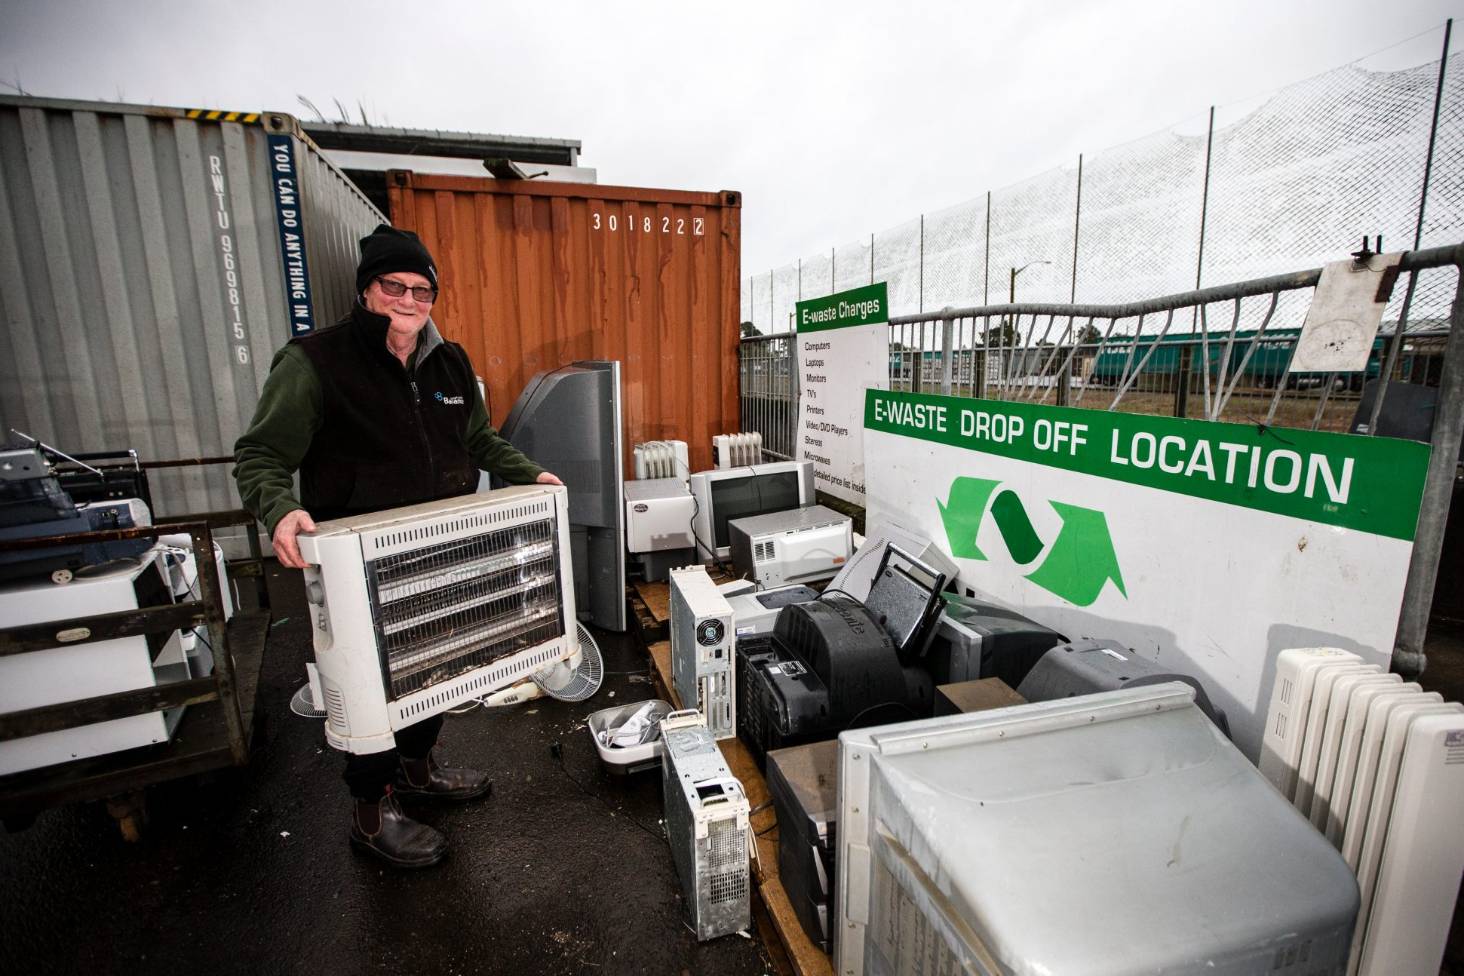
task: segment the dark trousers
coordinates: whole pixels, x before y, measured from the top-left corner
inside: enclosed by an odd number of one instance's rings
[[[395,735],[396,748],[364,755],[348,754],[344,775],[351,794],[356,799],[369,802],[379,801],[385,794],[387,786],[394,780],[399,764],[399,756],[411,759],[425,759],[435,744],[444,721],[443,715],[439,714],[397,731]]]

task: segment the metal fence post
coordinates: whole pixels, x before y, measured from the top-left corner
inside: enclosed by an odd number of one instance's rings
[[[1173,413],[1174,417],[1183,418],[1187,416],[1187,405],[1192,365],[1192,357],[1193,347],[1191,343],[1183,343],[1179,350],[1179,361],[1177,371],[1175,397]]]
[[[942,357],[941,390],[942,395],[949,396],[952,390],[953,366],[952,362],[955,319],[949,315],[954,309],[950,306],[946,306],[942,311],[945,316],[942,320]]]
[[[1432,452],[1424,488],[1392,660],[1395,668],[1405,674],[1421,674],[1427,664],[1424,646],[1458,463],[1461,439],[1464,434],[1464,264],[1460,264],[1450,321],[1450,326],[1440,379],[1432,439]]]
[[[1431,127],[1426,151],[1424,170],[1412,248],[1416,250],[1420,248],[1432,171],[1440,111],[1443,96],[1452,30],[1452,17],[1446,21],[1443,46],[1436,88]],[[1388,345],[1384,363],[1380,371],[1372,410],[1368,420],[1367,433],[1375,436],[1379,418],[1400,351],[1404,343],[1408,317],[1415,291],[1419,272],[1410,274],[1405,296],[1392,340]]]

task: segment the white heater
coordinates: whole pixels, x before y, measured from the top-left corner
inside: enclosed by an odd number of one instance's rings
[[[755,432],[717,435],[713,437],[712,446],[714,469],[726,469],[755,465],[762,463],[762,434]]]
[[[678,478],[685,482],[690,473],[688,448],[685,441],[675,440],[661,440],[639,443],[633,448],[635,479],[640,480]]]
[[[317,533],[300,537],[301,553],[311,565],[304,573],[328,743],[352,754],[377,752],[393,747],[395,731],[466,701],[519,682],[545,666],[572,657],[577,648],[566,489],[556,486],[518,487],[322,523]]]
[[[1333,648],[1283,650],[1268,714],[1260,767],[1274,783],[1336,845],[1357,877],[1361,899],[1348,962],[1348,975],[1433,974],[1439,969],[1464,866],[1464,836],[1457,827],[1464,819],[1464,707],[1372,667],[1360,666],[1358,657]]]

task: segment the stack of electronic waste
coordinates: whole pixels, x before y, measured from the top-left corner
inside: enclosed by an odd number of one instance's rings
[[[62,486],[41,445],[0,449],[0,541],[31,539],[151,525],[151,514],[140,499],[109,500],[78,504]],[[60,544],[53,548],[19,550],[0,554],[0,580],[28,580],[51,577],[57,582],[68,582],[74,573],[85,567],[141,555],[154,544],[148,539],[93,543]]]
[[[149,538],[86,542],[85,532],[148,527],[152,516],[141,498],[119,496],[129,489],[146,496],[146,476],[137,464],[119,471],[99,469],[38,443],[0,450],[0,542],[63,537],[56,545],[0,552],[0,621],[6,627],[39,626],[108,613],[116,614],[187,600],[198,576],[186,536],[167,547]],[[207,632],[203,628],[71,643],[0,656],[0,712],[22,711],[202,677],[212,672],[213,660]],[[185,708],[179,707],[11,739],[0,744],[0,776],[168,741],[177,727]],[[78,504],[72,493],[95,500]],[[223,581],[221,554],[215,554]]]
[[[768,750],[832,737],[847,728],[928,715],[932,710],[933,686],[928,669],[915,662],[940,609],[940,593],[946,582],[945,573],[919,562],[894,546],[882,556],[874,584],[864,601],[831,589],[815,601],[791,604],[779,612],[772,635],[738,640],[738,732],[761,766]]]
[[[766,763],[766,778],[778,825],[778,876],[806,936],[826,952],[832,952],[837,933],[829,920],[837,918],[836,887],[838,742],[832,739],[768,752]],[[980,685],[981,698],[988,703],[980,707],[1001,707],[1024,703],[1020,696],[995,677],[944,686],[948,689]]]

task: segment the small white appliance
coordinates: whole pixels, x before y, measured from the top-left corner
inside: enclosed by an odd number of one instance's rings
[[[762,462],[762,434],[755,432],[714,435],[712,442],[712,454],[714,467],[721,470],[758,464]]]
[[[660,723],[662,742],[662,777],[666,832],[683,891],[688,921],[699,942],[744,930],[750,925],[750,856],[751,852],[750,805],[740,781],[731,772],[701,714],[688,710],[669,713]]]
[[[695,546],[691,526],[696,506],[684,479],[673,477],[627,481],[624,486],[628,551],[634,554],[689,549]]]
[[[675,440],[659,440],[636,444],[633,450],[635,478],[639,480],[673,478],[679,478],[684,483],[690,473],[688,447],[685,441]]]
[[[517,682],[578,652],[566,490],[560,486],[521,486],[321,523],[316,533],[300,536],[309,613],[312,621],[317,674],[326,715],[326,739],[335,749],[366,754],[393,748],[395,730]]]
[[[819,505],[736,519],[729,523],[730,548],[735,573],[752,578],[765,587],[818,582],[833,578],[848,560],[852,551],[852,519]]]
[[[713,737],[720,739],[736,736],[735,693],[733,671],[735,656],[735,642],[731,608],[711,580],[704,566],[672,569],[670,576],[670,625],[672,682],[681,704],[702,714]]]

